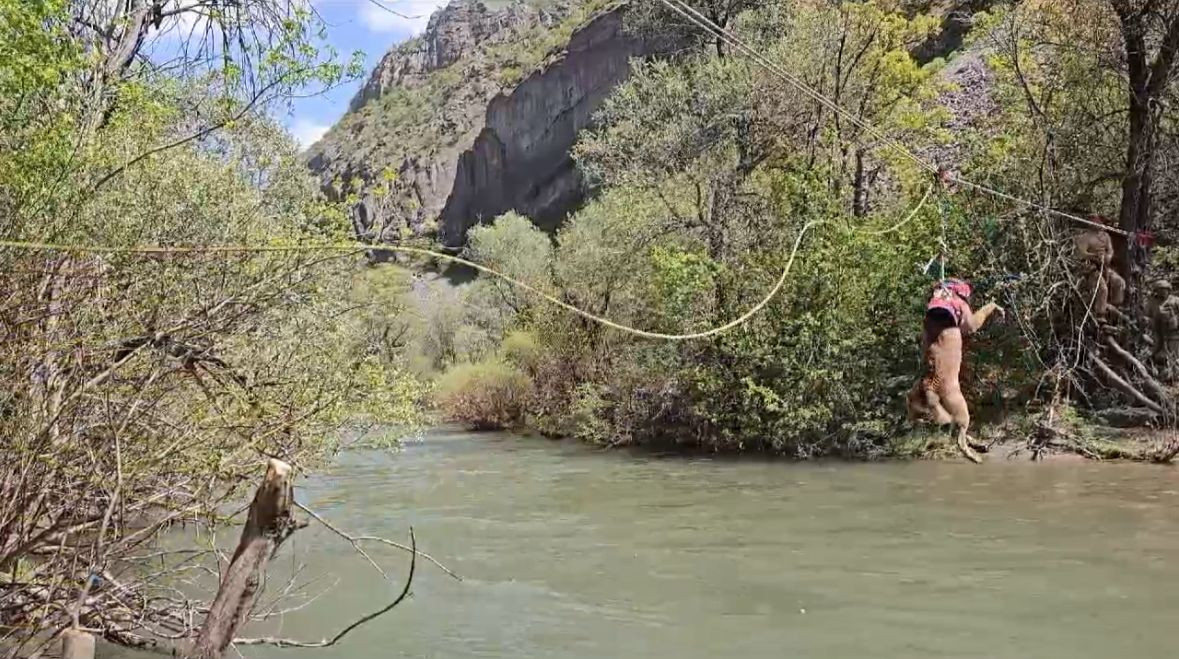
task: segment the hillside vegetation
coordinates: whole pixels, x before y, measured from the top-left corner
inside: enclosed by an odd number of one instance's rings
[[[1092,455],[1153,455],[1151,445],[1111,453],[1080,420],[1134,417],[1161,426],[1171,416],[1169,331],[1154,320],[1149,281],[1168,278],[1177,179],[1166,163],[1175,154],[1174,57],[1179,41],[1179,12],[1151,5],[1098,2],[957,3],[973,27],[962,47],[943,57],[917,61],[946,25],[946,3],[780,1],[727,3],[700,0],[693,5],[722,22],[754,50],[852,113],[854,120],[837,115],[732,47],[707,39],[676,57],[633,62],[632,75],[596,115],[597,127],[582,135],[574,153],[598,193],[560,229],[551,250],[525,247],[548,240],[515,214],[472,232],[470,253],[592,313],[644,329],[674,334],[722,325],[764,297],[793,253],[792,246],[808,222],[824,223],[806,236],[783,292],[743,327],[706,341],[651,341],[601,327],[489,280],[476,283],[501,292],[482,299],[511,320],[503,329],[531,337],[528,359],[509,356],[490,341],[454,361],[493,364],[470,379],[470,388],[517,386],[522,372],[531,383],[513,423],[606,445],[643,444],[782,453],[791,456],[924,454],[941,444],[910,441],[902,402],[918,368],[918,337],[924,303],[945,252],[945,274],[973,281],[976,305],[994,299],[1007,308],[1007,321],[989,327],[969,346],[967,395],[982,416],[1009,423],[983,431],[1026,442],[1033,455],[1060,448]],[[1116,237],[1117,267],[1131,285],[1122,320],[1099,325],[1072,255],[1072,237],[1087,226],[964,186],[946,189],[915,161],[886,145],[893,140],[974,182],[1081,217],[1102,214],[1135,238]],[[1144,63],[1153,67],[1154,112],[1144,138],[1142,104],[1130,93]],[[477,394],[450,394],[443,402],[452,419],[483,425]],[[650,5],[631,20],[636,30],[684,29],[673,17]],[[989,13],[969,14],[973,4],[992,4]],[[1156,246],[1138,240],[1149,226]]]
[[[310,251],[134,253],[132,246],[252,245],[267,249],[345,240],[351,232],[341,208],[322,201],[291,140],[267,113],[293,94],[336,84],[359,73],[322,45],[314,18],[284,2],[242,2],[235,12],[208,12],[190,29],[175,15],[153,19],[164,3],[0,0],[0,224],[4,240],[30,244],[0,249],[0,438],[0,656],[32,656],[69,626],[96,629],[109,641],[137,646],[188,638],[196,633],[202,603],[175,588],[186,573],[218,565],[213,539],[273,457],[307,473],[326,463],[341,446],[344,428],[391,424],[386,446],[419,423],[425,384],[407,374],[405,355],[361,309],[381,300],[381,314],[398,312],[390,297],[353,297],[365,283],[356,254]],[[195,546],[176,548],[155,544],[161,532],[183,526],[200,531]],[[77,244],[86,250],[40,249],[39,243]]]

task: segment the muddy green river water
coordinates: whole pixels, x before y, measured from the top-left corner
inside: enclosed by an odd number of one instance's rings
[[[596,451],[573,444],[500,435],[435,432],[395,453],[347,453],[331,472],[301,486],[298,496],[323,515],[350,530],[404,539],[411,524],[422,548],[463,576],[461,582],[422,562],[410,601],[328,650],[241,649],[247,657],[635,657],[960,658],[1083,659],[1179,657],[1179,469],[1131,464],[992,462],[980,467],[948,462],[861,464],[682,458]],[[387,583],[335,536],[313,528],[301,532],[284,548],[276,570],[300,564],[320,599],[262,631],[307,639],[319,639],[391,598],[400,589],[408,555],[394,551],[376,552],[392,574]]]

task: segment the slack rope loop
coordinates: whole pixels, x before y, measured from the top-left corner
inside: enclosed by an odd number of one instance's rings
[[[918,213],[924,206],[928,200],[934,188],[931,184],[926,191],[918,203],[905,219],[896,224],[881,230],[862,230],[856,232],[871,236],[876,236],[885,235],[899,230],[915,218]]]
[[[684,341],[706,338],[720,334],[743,324],[765,307],[778,293],[786,281],[806,233],[825,222],[818,221],[805,224],[796,238],[788,261],[777,281],[764,298],[741,316],[723,325],[701,332],[674,334],[649,331],[621,324],[563,301],[531,285],[488,267],[469,260],[428,249],[406,246],[359,243],[338,243],[307,245],[271,246],[219,245],[188,247],[143,246],[123,247],[11,241],[0,241],[0,248],[70,252],[78,253],[147,254],[268,253],[327,251],[358,252],[364,251],[393,252],[431,257],[466,266],[495,277],[532,294],[556,306],[599,324],[639,337],[671,341]]]
[[[939,173],[939,168],[914,153],[899,141],[886,136],[875,126],[846,109],[785,70],[779,65],[768,59],[726,29],[721,27],[682,0],[657,0],[662,4],[701,29],[740,51],[766,70],[775,75],[824,106],[861,128],[888,147],[930,172]],[[983,193],[1058,217],[1127,237],[1132,233],[1122,229],[1108,226],[1045,206],[1036,202],[1020,198],[993,188],[964,179],[955,175],[950,177],[947,181],[961,184]]]
[[[502,280],[534,295],[558,307],[601,325],[643,338],[671,341],[686,341],[712,337],[741,326],[763,309],[777,296],[786,282],[806,234],[819,226],[831,223],[823,219],[806,223],[796,237],[788,260],[776,282],[767,294],[756,304],[740,316],[722,325],[700,332],[673,334],[649,331],[622,324],[584,310],[544,292],[533,286],[494,269],[463,258],[424,248],[354,242],[301,245],[267,245],[259,246],[237,245],[181,246],[110,246],[0,240],[0,248],[30,251],[54,251],[79,253],[130,254],[150,254],[270,253],[331,251],[352,252],[370,251],[379,252],[392,252],[430,257],[469,267]],[[900,223],[880,231],[862,231],[870,235],[882,235],[898,229],[913,219],[924,206],[932,191],[931,185],[919,202]]]

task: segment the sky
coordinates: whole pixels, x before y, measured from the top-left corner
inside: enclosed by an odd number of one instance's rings
[[[430,14],[446,3],[446,0],[312,0],[313,5],[326,24],[327,42],[336,48],[346,61],[353,51],[361,50],[365,56],[366,75],[362,78],[318,96],[295,100],[291,112],[278,117],[303,147],[309,146],[327,131],[345,112],[349,101],[372,69],[392,46],[422,32],[426,27]],[[404,18],[386,10],[381,7],[387,7],[412,18]]]

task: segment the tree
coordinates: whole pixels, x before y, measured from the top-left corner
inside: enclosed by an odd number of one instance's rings
[[[70,626],[98,629],[107,640],[138,646],[194,635],[192,611],[204,608],[173,588],[172,571],[215,556],[212,547],[173,550],[153,544],[161,531],[184,521],[212,529],[225,522],[223,505],[239,499],[266,458],[278,458],[304,471],[323,463],[337,448],[341,424],[415,423],[420,386],[401,371],[402,357],[373,358],[354,324],[339,321],[351,308],[345,294],[357,264],[354,255],[312,251],[244,253],[136,253],[120,250],[138,245],[312,245],[348,236],[342,209],[321,202],[289,139],[265,111],[304,86],[337,84],[349,70],[315,45],[315,18],[286,0],[235,2],[0,0],[0,230],[5,240],[93,245],[94,250],[6,249],[0,251],[0,334],[0,435],[0,625],[6,635],[0,652],[21,657]]]
[[[1078,281],[1077,269],[1060,245],[1071,245],[1072,235],[1089,227],[1040,215],[1022,217],[996,248],[1007,256],[1009,270],[1036,273],[1035,288],[1052,294],[1028,302],[1027,336],[1060,386],[1060,399],[1080,398],[1097,409],[1151,400],[1149,407],[1168,409],[1174,402],[1142,364],[1147,355],[1144,282],[1174,276],[1170,245],[1174,239],[1174,225],[1163,220],[1173,212],[1179,179],[1168,165],[1176,157],[1175,120],[1170,101],[1175,98],[1173,38],[1179,38],[1174,3],[1077,3],[1030,3],[996,17],[985,29],[988,41],[997,47],[988,64],[996,76],[997,109],[983,127],[985,148],[974,149],[973,170],[983,172],[1003,189],[1047,206],[1119,218],[1115,226],[1127,235],[1114,235],[1115,265],[1128,282],[1128,298],[1121,311],[1125,317],[1118,325],[1100,328],[1089,308],[1090,291]],[[1151,250],[1149,240],[1138,241],[1147,232],[1157,232],[1161,249]],[[988,214],[997,210],[988,202],[976,204]]]
[[[512,278],[538,288],[545,289],[551,277],[550,273],[552,245],[550,239],[528,219],[514,212],[508,212],[495,219],[493,224],[474,227],[468,232],[468,244],[465,250],[468,259],[495,269]],[[521,313],[534,300],[529,294],[502,280],[495,279],[487,282],[491,289],[513,313]]]
[[[791,252],[797,233],[809,219],[845,226],[857,213],[863,223],[879,221],[867,199],[871,176],[855,176],[854,156],[903,185],[894,198],[882,196],[874,205],[891,216],[915,176],[910,164],[884,154],[857,124],[833,120],[828,111],[740,52],[698,53],[668,61],[634,63],[630,79],[609,98],[576,149],[577,160],[602,192],[560,231],[554,259],[557,285],[580,306],[644,328],[673,333],[713,327],[729,320],[765,295]],[[886,400],[873,391],[909,357],[895,299],[913,280],[907,261],[925,240],[859,240],[810,234],[782,295],[739,331],[708,341],[655,345],[542,315],[537,335],[563,362],[587,366],[562,372],[576,382],[537,385],[547,391],[567,391],[571,432],[609,444],[670,440],[721,449],[764,449],[806,456],[835,451],[865,436],[880,438],[889,427]],[[929,109],[931,69],[918,68],[906,50],[930,30],[929,20],[907,20],[880,3],[837,5],[814,1],[743,13],[729,24],[761,53],[830,93],[833,84],[860,121],[873,121],[888,135],[900,138],[936,134],[938,113]],[[914,223],[904,237],[920,236],[928,228]],[[854,336],[838,336],[845,327],[855,327]]]
[[[1126,69],[1126,88],[1128,135],[1119,211],[1119,225],[1132,239],[1119,241],[1118,248],[1121,273],[1128,282],[1139,283],[1149,260],[1149,249],[1134,250],[1133,237],[1138,232],[1151,230],[1153,223],[1152,209],[1154,172],[1158,158],[1158,126],[1165,96],[1174,79],[1179,48],[1179,5],[1155,0],[1110,0],[1109,5],[1118,16]]]
[[[758,37],[769,58],[852,115],[838,114],[787,86],[781,93],[811,108],[807,129],[796,146],[810,155],[809,167],[817,164],[821,150],[832,150],[821,159],[831,165],[830,183],[836,195],[849,195],[849,205],[854,214],[862,217],[868,213],[879,176],[886,168],[897,169],[910,166],[864,127],[865,123],[883,131],[886,139],[910,145],[943,142],[948,136],[940,130],[948,114],[933,102],[941,86],[935,78],[940,62],[921,67],[910,54],[940,28],[936,17],[919,14],[908,19],[893,2],[845,2],[841,3],[802,3],[790,10],[756,12],[748,16],[749,30]]]

